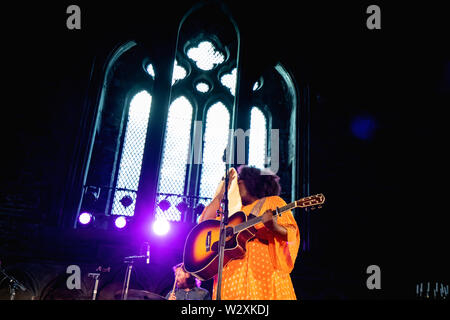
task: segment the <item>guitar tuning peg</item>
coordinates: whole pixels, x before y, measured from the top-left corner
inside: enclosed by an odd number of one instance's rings
[[[311,210],[315,210],[316,209],[313,205],[311,208]]]

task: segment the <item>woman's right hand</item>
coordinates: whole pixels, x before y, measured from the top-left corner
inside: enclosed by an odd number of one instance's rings
[[[229,191],[231,186],[231,182],[232,182],[236,175],[237,174],[235,169],[233,168],[232,167],[229,171],[229,176],[228,191]],[[217,196],[221,199],[222,199],[225,192],[225,180],[222,180],[221,184],[221,188],[220,191]]]
[[[199,220],[197,221],[200,223],[206,220],[212,219],[216,219],[218,211],[220,208],[221,202],[223,198],[225,190],[225,184],[223,179],[217,188],[216,192],[217,192],[214,198],[205,208],[200,216]],[[230,190],[231,184],[231,182],[235,177],[237,173],[235,169],[231,168],[229,172],[229,181],[228,190]]]

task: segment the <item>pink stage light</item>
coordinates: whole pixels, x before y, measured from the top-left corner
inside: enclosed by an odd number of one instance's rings
[[[78,220],[81,224],[85,225],[89,224],[92,220],[93,217],[91,213],[87,212],[84,212],[80,214]]]
[[[153,222],[152,228],[154,233],[159,236],[163,236],[167,234],[168,233],[170,229],[170,225],[168,221],[166,219],[162,218],[157,218],[157,220]]]
[[[115,219],[115,226],[120,229],[124,228],[125,227],[127,222],[125,217],[124,216],[120,216]]]

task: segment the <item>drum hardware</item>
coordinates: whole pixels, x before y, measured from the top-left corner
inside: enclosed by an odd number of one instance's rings
[[[27,289],[25,286],[13,277],[7,274],[3,268],[1,266],[1,260],[0,263],[0,274],[4,275],[2,281],[6,279],[10,280],[9,281],[10,293],[10,300],[15,300],[16,290],[19,289],[22,291],[26,291]]]
[[[88,276],[94,278],[95,281],[93,291],[92,300],[96,300],[96,298],[98,291],[98,285],[100,278],[102,272],[110,272],[110,267],[106,268],[104,268],[101,266],[100,266],[95,270],[101,272],[99,273],[89,273]]]
[[[129,300],[166,300],[165,298],[155,293],[149,291],[143,290],[129,289],[127,296],[128,301]],[[122,291],[117,291],[114,296],[116,300],[121,300],[122,298]]]
[[[123,285],[122,292],[121,300],[127,300],[128,296],[130,279],[134,263],[136,260],[140,260],[145,259],[147,265],[150,261],[150,247],[148,242],[144,242],[145,250],[145,254],[141,255],[133,256],[129,256],[124,258],[124,263],[128,265],[127,266],[126,272]]]

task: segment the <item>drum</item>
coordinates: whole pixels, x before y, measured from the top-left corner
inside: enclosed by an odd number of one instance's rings
[[[149,291],[143,290],[129,289],[128,291],[127,300],[166,300],[165,298],[155,293],[153,293]],[[119,290],[115,292],[114,296],[115,300],[121,300],[122,294],[122,290]]]

